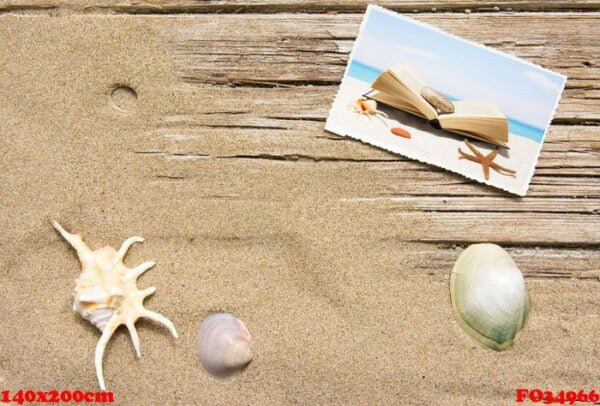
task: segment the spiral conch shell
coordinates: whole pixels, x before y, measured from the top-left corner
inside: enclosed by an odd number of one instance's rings
[[[118,251],[109,246],[93,251],[85,244],[80,236],[66,231],[57,222],[53,222],[53,226],[76,251],[82,266],[82,272],[76,281],[73,309],[103,332],[97,344],[95,354],[95,366],[100,389],[105,391],[102,362],[105,348],[112,335],[120,325],[125,325],[129,332],[137,357],[140,358],[140,345],[135,323],[140,317],[146,317],[168,328],[172,335],[177,338],[177,333],[172,322],[160,314],[147,310],[143,305],[144,299],[155,292],[155,287],[139,290],[136,284],[137,278],[155,265],[154,261],[145,262],[132,269],[126,267],[122,261],[129,248],[135,243],[145,241],[140,237],[131,237],[125,240]]]
[[[455,264],[451,276],[451,297],[454,313],[458,322],[464,330],[478,342],[484,346],[497,351],[501,351],[512,347],[515,339],[524,326],[530,307],[530,302],[527,294],[523,275],[507,252],[499,246],[492,244],[476,244],[470,246],[462,252]]]
[[[201,322],[197,346],[198,356],[202,365],[207,372],[211,375],[218,378],[228,378],[240,372],[250,363],[253,358],[250,333],[243,322],[230,313],[217,313],[209,316]]]

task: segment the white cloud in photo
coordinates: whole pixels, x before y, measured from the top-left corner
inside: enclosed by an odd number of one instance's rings
[[[442,58],[438,55],[434,53],[424,49],[411,46],[397,44],[392,46],[391,49],[400,52],[412,55],[418,57],[426,59],[432,61],[442,61]]]
[[[556,93],[561,91],[561,84],[555,82],[551,80],[545,75],[539,72],[535,71],[527,71],[523,73],[524,77],[534,83],[540,88],[546,91]]]

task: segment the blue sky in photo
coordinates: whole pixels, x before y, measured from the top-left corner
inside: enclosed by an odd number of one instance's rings
[[[454,99],[467,100],[490,100],[495,102],[503,113],[511,118],[511,133],[517,124],[542,131],[537,142],[543,137],[544,130],[551,119],[557,98],[561,91],[564,80],[562,76],[450,36],[415,22],[401,18],[376,8],[371,8],[366,22],[357,42],[348,75],[370,83],[378,73],[388,68],[401,63],[407,63],[432,87]],[[537,139],[529,134],[519,134]]]

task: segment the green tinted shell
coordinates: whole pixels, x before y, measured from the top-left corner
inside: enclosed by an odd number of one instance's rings
[[[501,351],[512,347],[517,336],[524,326],[530,307],[530,301],[527,294],[523,275],[507,252],[499,246],[492,244],[476,244],[470,246],[461,253],[452,270],[450,288],[451,298],[454,314],[460,326],[473,338],[483,346],[497,351]]]

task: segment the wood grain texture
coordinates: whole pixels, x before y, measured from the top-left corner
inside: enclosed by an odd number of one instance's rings
[[[252,24],[247,24],[243,16],[220,16],[217,24],[211,16],[194,17],[194,25],[173,37],[173,51],[182,77],[189,82],[214,86],[268,87],[306,85],[337,85],[343,75],[349,55],[362,15],[259,15],[253,17]],[[598,52],[600,45],[600,13],[530,14],[501,14],[458,16],[417,15],[417,19],[466,38],[477,41],[567,75],[569,79],[556,118],[557,122],[572,123],[600,120],[600,56]],[[315,92],[325,92],[320,96],[325,99],[335,90],[334,86],[331,90],[317,88]],[[548,18],[552,18],[554,23],[548,24]],[[556,31],[555,26],[563,27]]]
[[[148,174],[159,182],[194,185],[204,180],[196,174],[212,171],[228,176],[230,166],[249,173],[260,167],[265,181],[248,190],[246,182],[227,181],[228,190],[210,191],[211,196],[233,196],[238,200],[260,200],[277,198],[270,193],[271,184],[279,184],[297,171],[332,179],[341,171],[357,180],[352,186],[339,189],[313,190],[298,199],[333,199],[362,207],[392,221],[412,218],[420,225],[405,234],[386,236],[399,241],[465,244],[490,241],[508,245],[569,247],[597,247],[600,242],[599,200],[600,196],[600,128],[593,125],[567,125],[575,123],[595,123],[599,118],[595,95],[599,71],[595,66],[600,37],[588,32],[594,21],[600,21],[600,13],[563,14],[528,14],[460,17],[423,15],[418,18],[454,33],[483,41],[490,45],[570,75],[568,87],[554,120],[560,124],[551,127],[526,199],[513,198],[445,171],[324,132],[322,127],[341,78],[361,16],[347,15],[257,15],[248,26],[243,16],[227,15],[218,17],[198,16],[176,20],[186,28],[174,29],[171,24],[163,34],[168,39],[177,74],[189,85],[173,89],[178,98],[192,103],[172,106],[172,114],[160,118],[160,124],[146,135],[143,148],[135,148],[134,153],[142,159],[162,162],[160,173]],[[559,35],[546,23],[549,15],[559,24],[570,29]],[[369,180],[361,183],[361,173],[367,171]]]
[[[301,12],[321,13],[332,12],[363,12],[370,2],[369,0],[212,0],[195,1],[191,0],[147,0],[143,1],[127,0],[44,0],[39,2],[30,0],[1,0],[0,10],[35,10],[64,9],[76,12],[111,12],[139,14],[144,13],[160,14],[185,13],[256,13]],[[573,1],[561,0],[540,1],[524,0],[500,1],[486,0],[482,1],[462,0],[411,0],[407,1],[383,0],[376,4],[402,12],[468,12],[530,11],[580,10],[585,11],[594,10],[600,7],[600,2],[593,0],[577,0]]]

